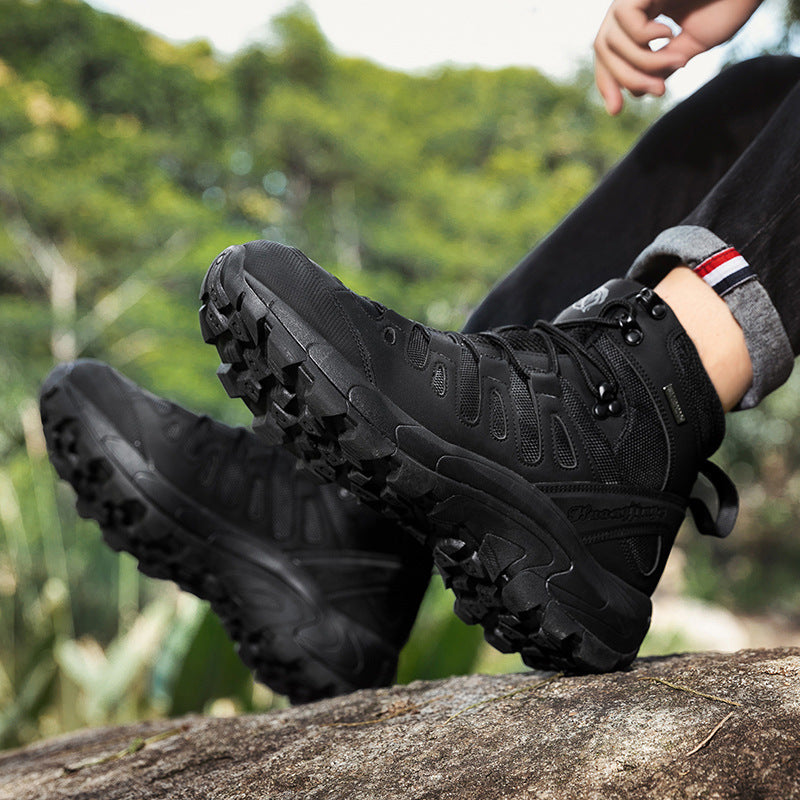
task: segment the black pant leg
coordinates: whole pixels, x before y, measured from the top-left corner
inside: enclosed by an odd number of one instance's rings
[[[467,322],[466,331],[476,331],[507,324],[532,324],[536,319],[552,317],[570,302],[609,279],[622,276],[640,251],[661,231],[683,221],[697,209],[704,209],[703,201],[774,116],[800,80],[800,59],[789,56],[766,56],[738,64],[726,70],[662,117],[569,216],[491,291]],[[720,194],[712,216],[715,221],[726,214],[727,206]],[[758,181],[754,178],[749,191],[757,193]],[[794,136],[800,131],[800,118],[795,123]],[[765,237],[768,226],[762,229],[761,238]]]
[[[736,248],[750,264],[778,313],[795,355],[800,354],[800,79],[748,147],[682,223],[706,228]]]

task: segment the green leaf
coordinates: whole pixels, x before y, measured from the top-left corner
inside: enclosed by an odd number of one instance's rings
[[[208,606],[204,605],[201,612],[200,622],[189,643],[185,654],[175,670],[168,688],[169,700],[168,715],[174,716],[201,711],[212,701],[219,698],[230,698],[236,700],[242,708],[248,708],[251,701],[253,680],[251,674],[238,657],[218,618]]]

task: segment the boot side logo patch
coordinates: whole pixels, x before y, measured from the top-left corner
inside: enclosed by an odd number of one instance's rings
[[[584,313],[594,307],[603,303],[608,296],[608,289],[604,286],[598,288],[572,304],[572,308]]]
[[[673,415],[678,425],[682,424],[686,422],[686,417],[678,400],[677,395],[671,382],[662,388],[665,395]]]

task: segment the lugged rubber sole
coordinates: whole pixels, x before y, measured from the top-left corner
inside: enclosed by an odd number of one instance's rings
[[[200,598],[208,601],[236,646],[241,660],[254,671],[258,679],[296,704],[390,683],[396,668],[396,653],[375,635],[333,609],[316,588],[311,577],[276,548],[254,538],[181,495],[128,443],[114,433],[113,427],[70,382],[67,368],[56,368],[44,384],[39,402],[50,459],[59,476],[71,484],[77,494],[77,513],[98,522],[104,539],[114,550],[127,552],[138,558],[138,569],[148,576],[171,581]]]
[[[482,624],[488,642],[503,652],[521,652],[525,664],[537,668],[585,672],[618,669],[631,663],[650,624],[650,599],[601,567],[588,553],[565,518],[543,494],[510,471],[435,437],[366,383],[352,365],[286,303],[246,272],[244,246],[229,247],[212,264],[202,285],[200,319],[204,340],[216,345],[223,363],[217,372],[229,396],[242,398],[254,415],[254,429],[273,444],[282,443],[324,479],[339,482],[375,509],[406,524],[432,551],[435,564],[456,595],[455,612],[464,622]]]

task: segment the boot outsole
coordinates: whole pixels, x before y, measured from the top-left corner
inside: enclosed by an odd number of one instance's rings
[[[43,386],[40,399],[41,415],[50,458],[57,474],[76,490],[78,514],[99,523],[104,540],[112,549],[133,554],[143,574],[172,582],[211,604],[243,661],[261,681],[296,704],[390,683],[396,667],[396,653],[372,634],[330,607],[314,586],[313,580],[276,547],[269,547],[182,497],[124,440],[97,429],[99,413],[70,382],[68,364],[55,369]]]
[[[598,565],[548,499],[511,472],[441,441],[368,386],[343,357],[284,301],[246,272],[244,246],[229,247],[212,263],[201,289],[200,324],[205,341],[216,346],[223,362],[217,373],[229,396],[241,398],[254,415],[254,430],[272,444],[283,444],[323,479],[340,483],[377,511],[401,522],[432,551],[434,562],[456,597],[454,611],[467,624],[482,624],[487,642],[503,652],[519,652],[530,667],[578,672],[600,672],[623,668],[633,660],[650,623],[650,599]]]

